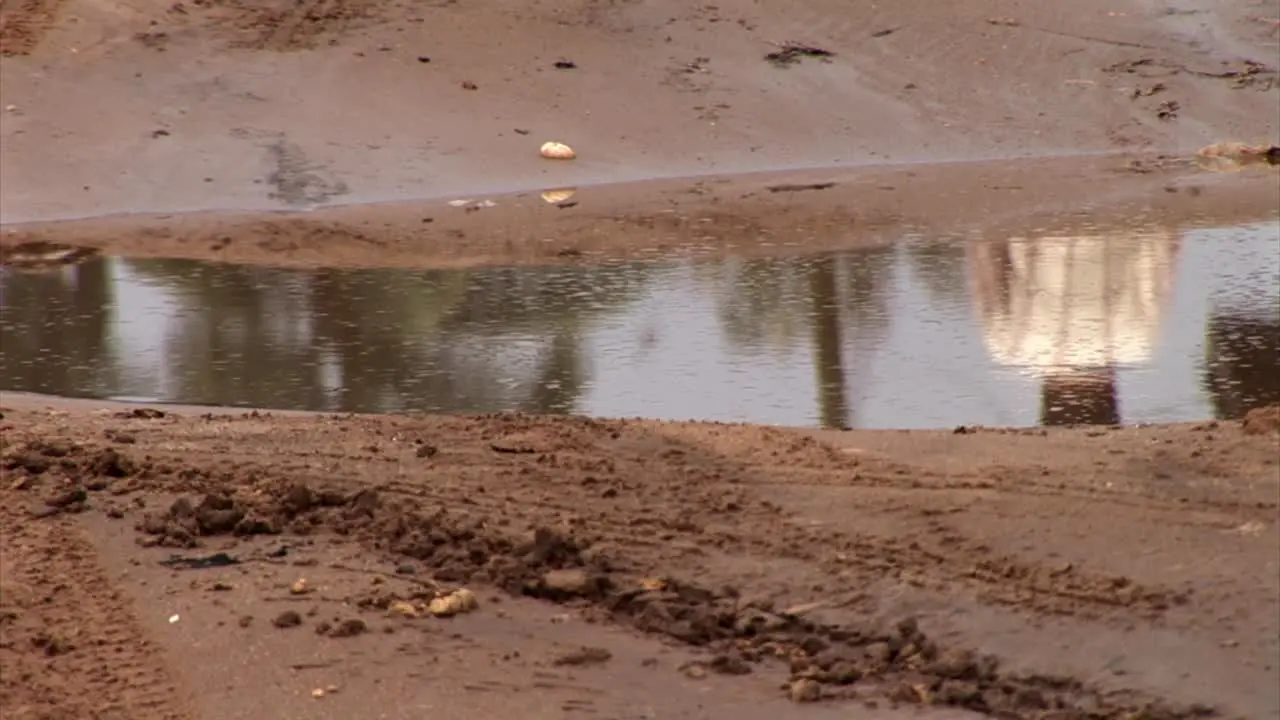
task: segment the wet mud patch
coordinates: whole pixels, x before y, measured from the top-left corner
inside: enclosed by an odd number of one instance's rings
[[[323,167],[309,160],[301,148],[294,144],[281,139],[270,145],[267,149],[269,159],[274,169],[266,180],[275,189],[269,197],[295,207],[324,203],[336,196],[347,194],[350,188],[340,179],[328,177]]]

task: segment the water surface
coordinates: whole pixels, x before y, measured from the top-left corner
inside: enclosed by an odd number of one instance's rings
[[[891,247],[820,256],[549,268],[524,267],[426,271],[265,269],[177,260],[104,259],[44,274],[0,269],[0,390],[171,402],[333,411],[470,413],[506,410],[876,428],[1172,421],[1239,417],[1250,408],[1280,400],[1280,223],[1183,232],[1159,228],[1045,230],[1014,238],[906,239]]]

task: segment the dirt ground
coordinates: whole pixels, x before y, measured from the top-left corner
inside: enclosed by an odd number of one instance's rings
[[[895,213],[934,227],[978,217],[988,206],[1007,214],[1049,198],[1060,183],[1064,199],[1159,190],[1199,146],[1224,140],[1274,144],[1280,137],[1277,103],[1278,0],[1081,0],[1066,6],[992,0],[851,3],[840,0],[692,4],[670,0],[443,0],[432,2],[233,0],[4,0],[0,78],[0,244],[82,241],[108,252],[195,256],[244,261],[366,263],[375,255],[397,264],[493,262],[609,250],[620,255],[673,243],[715,220],[736,232],[715,231],[707,242],[750,245],[751,231],[798,228],[794,242],[819,248],[857,244]],[[1035,180],[1045,157],[1115,154],[1108,162],[1061,165]],[[579,152],[574,161],[544,160],[537,149],[547,139],[567,142]],[[1012,159],[1041,158],[1029,166],[947,167],[936,163]],[[771,192],[762,186],[827,183],[835,192]],[[544,203],[539,192],[577,187],[575,198]],[[773,173],[717,186],[708,176]],[[76,218],[93,220],[36,229],[25,224]],[[1152,200],[1163,207],[1185,204],[1181,197]],[[799,179],[776,174],[815,169]],[[445,199],[479,201],[451,208]]]
[[[1245,424],[1010,431],[967,428],[935,432],[814,432],[748,426],[515,416],[425,418],[249,413],[52,400],[12,394],[3,408],[3,573],[0,577],[0,652],[6,718],[368,718],[467,717],[600,718],[848,717],[851,702],[864,717],[928,717],[1111,718],[1275,717],[1280,710],[1280,542],[1279,408],[1255,412]]]

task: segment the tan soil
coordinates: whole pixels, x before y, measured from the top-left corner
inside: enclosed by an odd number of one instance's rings
[[[23,717],[417,717],[424,706],[451,717],[504,717],[517,703],[534,717],[633,717],[640,706],[656,717],[776,717],[793,700],[820,696],[814,718],[858,701],[890,718],[894,706],[960,707],[1001,718],[1191,718],[1215,708],[1225,717],[1272,718],[1280,708],[1274,675],[1280,661],[1277,436],[1228,423],[1128,429],[828,433],[729,425],[511,416],[436,418],[326,416],[164,409],[8,395],[3,413],[4,637],[0,657],[8,675],[33,681],[4,684],[3,706]],[[451,620],[427,615],[427,601],[458,586],[477,593],[479,609]],[[162,566],[167,557],[206,558],[218,552],[239,562],[223,567]]]
[[[896,209],[937,226],[1047,195],[1049,177],[1021,196],[1032,169],[1012,170],[1016,183],[999,179],[995,170],[929,169],[851,176],[849,167],[1110,153],[1139,157],[1138,170],[1159,170],[1158,154],[1191,160],[1199,147],[1226,140],[1268,146],[1278,138],[1275,0],[1164,3],[1083,0],[1064,6],[996,1],[856,3],[835,0],[701,5],[667,1],[519,0],[418,3],[359,0],[132,0],[4,0],[0,130],[0,220],[7,224],[135,213],[144,215],[233,210],[232,214],[78,223],[39,231],[40,238],[63,243],[82,239],[110,252],[176,254],[246,260],[369,262],[372,255],[403,265],[417,251],[433,262],[488,262],[563,251],[633,251],[656,244],[645,228],[661,210],[690,211],[689,233],[708,215],[746,232],[794,228],[800,245],[856,244],[847,227],[875,227]],[[716,194],[710,183],[594,189],[601,184],[799,169],[829,170],[838,202],[800,191],[766,198]],[[1089,187],[1135,188],[1114,177],[1130,157],[1076,168],[1062,197],[1069,202]],[[794,40],[835,53],[779,66],[765,57]],[[409,205],[281,216],[279,212],[394,199]],[[562,187],[588,188],[565,210],[542,203],[536,193]],[[544,140],[564,140],[578,151],[577,161],[547,161],[537,151]],[[440,198],[498,198],[499,206],[470,213],[441,203]],[[26,231],[3,238],[6,245],[25,241]],[[515,208],[510,193],[531,193]],[[701,188],[708,196],[671,198]]]

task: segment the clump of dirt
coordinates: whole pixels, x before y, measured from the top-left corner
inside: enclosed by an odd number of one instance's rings
[[[129,477],[139,469],[131,460],[113,448],[91,448],[71,442],[35,440],[5,448],[0,458],[0,469],[7,471],[22,471],[28,476],[40,476],[60,474],[69,477],[91,477],[86,487],[91,490],[103,490],[111,481]]]
[[[325,531],[351,537],[391,555],[419,560],[441,580],[490,584],[511,593],[578,607],[587,614],[705,649],[713,655],[705,667],[723,675],[747,674],[763,663],[780,661],[790,667],[790,688],[803,686],[802,700],[881,696],[897,702],[953,706],[1007,718],[1122,718],[1141,712],[1146,719],[1175,720],[1206,716],[1204,708],[1174,709],[1102,693],[1072,679],[1004,673],[995,657],[940,646],[910,619],[888,629],[820,624],[772,607],[769,603],[745,600],[732,588],[714,590],[674,578],[642,578],[626,569],[625,557],[611,557],[581,537],[549,527],[536,527],[525,538],[507,529],[456,516],[443,509],[427,512],[411,501],[388,497],[371,488],[349,493],[267,481],[254,488],[209,493],[196,500],[180,498],[163,513],[148,514],[137,526],[149,543],[191,547],[207,536],[287,532],[311,535]],[[358,601],[357,606],[394,609],[405,601],[386,593]]]
[[[803,58],[807,57],[828,60],[836,54],[826,49],[806,44],[793,42],[786,42],[778,45],[778,50],[765,54],[765,60],[778,67],[786,67],[798,63]]]
[[[1242,428],[1245,433],[1251,435],[1262,435],[1280,433],[1280,405],[1271,405],[1266,407],[1256,408],[1248,412],[1243,419]]]

